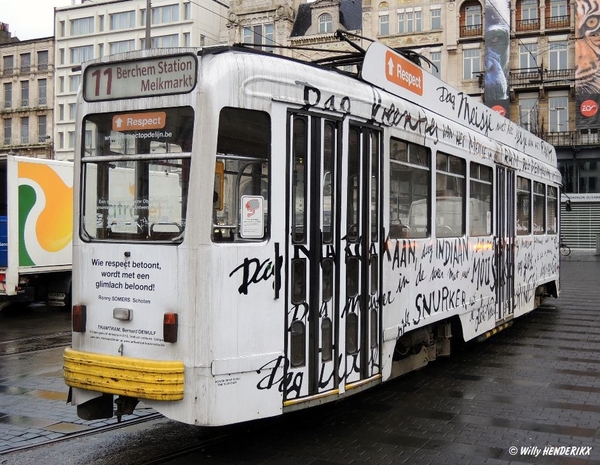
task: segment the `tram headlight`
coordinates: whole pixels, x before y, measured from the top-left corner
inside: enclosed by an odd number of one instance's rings
[[[163,341],[173,343],[177,342],[178,330],[178,313],[165,313],[163,321]]]

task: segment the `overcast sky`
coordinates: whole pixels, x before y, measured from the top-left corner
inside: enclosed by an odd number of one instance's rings
[[[54,32],[53,20],[54,16],[54,7],[67,6],[72,4],[73,0],[0,0],[0,22],[5,23],[9,25],[9,29],[13,37],[17,37],[21,40],[27,40],[53,36]],[[80,4],[80,0],[76,1]]]

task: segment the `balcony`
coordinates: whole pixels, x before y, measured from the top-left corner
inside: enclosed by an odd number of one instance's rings
[[[550,132],[540,134],[539,136],[555,147],[575,147],[596,146],[600,145],[600,134],[597,130],[594,132],[584,130],[582,131]]]
[[[509,85],[513,88],[520,88],[559,87],[569,87],[574,84],[575,74],[575,69],[550,70],[546,69],[542,71],[540,68],[522,68],[520,69],[512,69],[509,73]]]
[[[533,19],[517,20],[516,23],[516,32],[522,32],[539,31],[540,27],[540,21],[538,17]]]
[[[545,24],[546,29],[551,29],[570,28],[570,15],[563,16],[550,16],[546,17]]]
[[[0,113],[15,112],[17,111],[44,110],[48,109],[48,101],[47,97],[41,97],[34,99],[23,99],[19,100],[17,99],[2,101],[0,101]]]
[[[476,25],[460,26],[459,30],[460,38],[481,38],[483,34],[483,27],[481,23]]]
[[[12,149],[22,147],[50,147],[52,143],[51,137],[46,135],[40,136],[29,135],[27,136],[16,136],[12,137],[10,136],[0,139],[0,149],[5,149],[9,148]]]

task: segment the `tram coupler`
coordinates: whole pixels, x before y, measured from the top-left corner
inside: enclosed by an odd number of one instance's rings
[[[122,416],[128,414],[132,414],[139,401],[137,398],[135,398],[124,396],[119,396],[115,401],[117,408],[114,413],[117,417],[117,422],[120,423]]]

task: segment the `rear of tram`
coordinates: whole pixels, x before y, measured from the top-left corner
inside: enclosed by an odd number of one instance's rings
[[[283,313],[273,285],[274,263],[279,255],[269,241],[271,120],[265,100],[250,99],[241,105],[232,89],[239,89],[240,68],[240,54],[159,49],[139,51],[93,61],[83,66],[77,121],[79,135],[75,163],[75,212],[72,347],[64,351],[64,378],[70,389],[68,397],[82,419],[111,418],[133,413],[140,402],[174,420],[213,427],[282,413],[282,393],[276,387],[284,367],[278,366],[283,342]]]
[[[185,351],[180,347],[182,310],[186,305],[182,290],[190,284],[185,262],[179,258],[186,255],[185,239],[190,188],[190,168],[198,115],[193,106],[192,92],[197,85],[198,58],[192,52],[173,55],[138,55],[131,60],[93,62],[82,68],[83,84],[78,103],[78,136],[75,160],[75,202],[73,296],[73,331],[72,348],[66,349],[64,355],[64,372],[71,402],[78,406],[78,415],[85,419],[107,418],[132,413],[138,401],[170,403],[183,399],[185,387]]]

